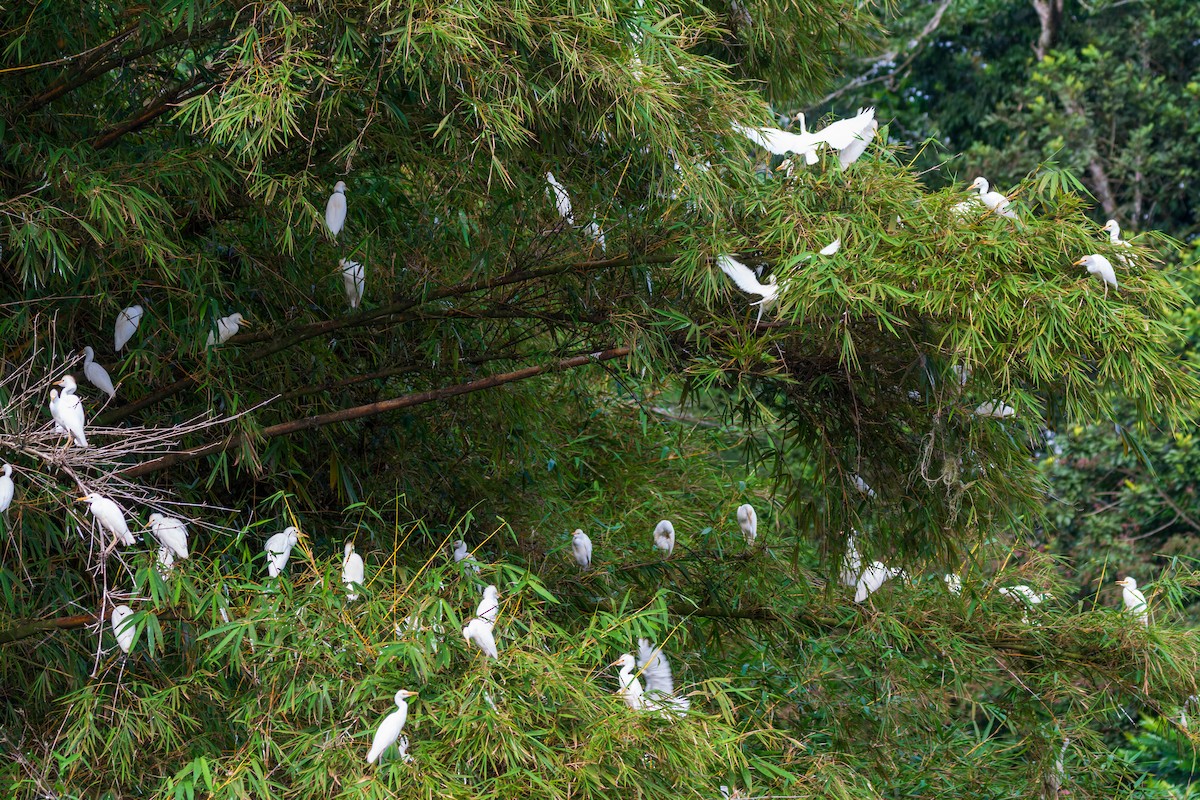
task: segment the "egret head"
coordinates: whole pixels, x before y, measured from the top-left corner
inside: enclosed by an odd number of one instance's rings
[[[675,532],[672,522],[664,519],[659,522],[656,527],[654,533],[655,537],[662,536],[674,536]]]
[[[94,360],[94,349],[90,346],[84,346],[83,351],[85,358],[85,362],[90,363]]]
[[[339,193],[344,195],[346,188],[346,184],[342,181],[338,181],[335,185],[334,190],[333,190],[335,194]]]
[[[1113,219],[1109,219],[1101,230],[1113,234],[1119,235],[1120,231],[1120,227],[1117,221]]]
[[[1117,580],[1116,584],[1128,589],[1137,589],[1137,580],[1130,576],[1128,576],[1123,579]]]
[[[573,533],[572,537],[574,542],[578,542],[581,541],[581,537],[583,537],[586,535],[582,529],[576,529]]]
[[[1104,256],[1097,254],[1091,254],[1083,256],[1073,264],[1085,266],[1088,272],[1093,274],[1106,268],[1111,270],[1111,264]]]
[[[452,543],[453,549],[458,552],[464,552],[466,549],[465,541],[461,540],[457,540]]]
[[[627,653],[621,656],[609,666],[618,666],[623,669],[627,668],[631,669],[634,668],[636,663],[633,654]]]
[[[282,532],[286,535],[286,540],[289,546],[294,546],[298,541],[298,530],[293,526],[289,526]]]
[[[0,468],[0,472],[3,472],[4,477],[9,477],[12,473],[12,469],[11,465],[6,463]]]
[[[346,542],[344,549],[344,556],[348,558],[351,555],[355,552],[354,544],[351,542]]]
[[[238,326],[249,325],[249,321],[240,313],[233,313],[227,318],[231,324],[232,323]]]
[[[982,177],[976,177],[972,183],[968,188],[968,191],[973,190],[978,190],[980,194],[985,194],[989,191],[990,185],[986,179]]]
[[[483,590],[482,594],[484,599],[494,602],[498,601],[498,588],[494,585],[489,585]]]
[[[396,694],[394,698],[396,705],[399,706],[405,704],[406,699],[410,697],[417,696],[418,692],[401,689]]]
[[[53,389],[50,393],[50,400],[52,404],[58,400],[59,394],[58,389]]]
[[[152,525],[161,522],[164,518],[162,514],[157,513],[153,513],[149,515],[148,521]]]
[[[54,384],[55,385],[63,387],[63,395],[73,391],[77,388],[77,384],[74,378],[70,375],[66,375]]]
[[[83,502],[92,503],[102,498],[98,493],[89,493],[75,499],[75,502]]]

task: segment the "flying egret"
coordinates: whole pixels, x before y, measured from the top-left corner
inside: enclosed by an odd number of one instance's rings
[[[482,591],[482,598],[476,610],[476,617],[484,621],[489,626],[494,627],[498,614],[498,591],[496,585],[489,585]]]
[[[989,209],[998,215],[1015,220],[1017,216],[1013,210],[1007,207],[1011,204],[1009,199],[999,192],[991,191],[989,182],[984,177],[977,177],[967,190],[977,190],[980,201]]]
[[[957,595],[961,594],[962,586],[962,582],[960,576],[955,573],[952,573],[943,575],[943,579],[949,591],[953,594]]]
[[[570,225],[574,226],[574,220],[571,202],[568,194],[565,188],[555,177],[551,172],[547,172],[546,176],[549,188],[553,193],[553,199],[559,214]]]
[[[854,474],[852,479],[855,487],[859,492],[871,498],[875,497],[876,493],[870,485],[858,474]]]
[[[406,722],[408,711],[407,698],[417,696],[418,692],[403,690],[396,692],[394,699],[397,709],[386,717],[376,730],[371,747],[367,756],[367,764],[373,764],[381,757],[385,750],[396,742],[400,735]]]
[[[890,568],[881,562],[875,561],[862,572],[857,581],[854,602],[861,603],[881,587],[889,579],[903,575],[903,570],[899,568]]]
[[[85,356],[84,367],[84,375],[91,384],[107,394],[110,399],[115,398],[116,390],[113,383],[106,369],[94,360],[94,349],[90,346],[86,346],[83,350]]]
[[[1016,412],[1014,408],[998,400],[983,402],[973,412],[975,416],[1003,419],[1009,417],[1014,416]]]
[[[456,540],[453,544],[455,562],[466,562],[465,567],[472,569],[477,575],[480,571],[480,565],[476,559],[470,554],[464,541],[460,540]]]
[[[365,565],[362,557],[355,552],[355,548],[353,542],[345,542],[344,555],[342,570],[342,581],[346,587],[348,601],[354,601],[358,599],[357,589],[363,586],[365,578]]]
[[[292,548],[298,543],[298,530],[293,526],[289,526],[283,532],[272,535],[267,541],[264,548],[267,558],[268,573],[271,578],[276,578],[282,573],[288,562]]]
[[[89,510],[101,527],[114,535],[119,543],[132,546],[135,542],[135,536],[130,532],[124,513],[116,503],[103,495],[93,492],[76,499],[76,502],[88,502]]]
[[[798,134],[774,128],[750,128],[737,123],[732,124],[732,129],[775,155],[787,155],[793,153],[803,156],[807,164],[812,165],[818,161],[818,150],[824,143],[819,135],[807,132],[804,128],[803,118],[800,117],[802,132]]]
[[[132,337],[137,330],[144,313],[142,306],[136,305],[123,309],[117,316],[114,333],[114,350],[119,353]]]
[[[852,532],[847,538],[846,550],[843,557],[839,580],[844,586],[857,587],[859,576],[862,572],[862,558],[856,546],[856,533]]]
[[[819,254],[823,256],[830,256],[835,254],[841,249],[841,241],[839,237],[825,247],[820,250]]]
[[[585,570],[589,568],[592,560],[593,546],[589,536],[582,531],[582,529],[577,529],[573,535],[572,542],[574,557],[579,566]]]
[[[498,651],[493,632],[493,626],[483,619],[478,617],[470,620],[467,626],[463,628],[464,639],[477,645],[484,654],[493,659],[498,659]]]
[[[239,313],[234,313],[216,320],[216,331],[210,330],[207,340],[207,347],[223,344],[238,333],[241,326],[252,324]]]
[[[755,542],[757,534],[757,515],[752,505],[747,503],[740,506],[736,509],[736,516],[744,537],[745,541],[748,546],[753,546]]]
[[[88,447],[86,436],[84,431],[85,417],[81,399],[75,395],[77,387],[75,379],[71,375],[66,375],[54,384],[62,387],[62,392],[55,401],[52,395],[50,409],[52,415],[57,423],[67,432],[71,435],[76,445],[82,448]]]
[[[189,558],[188,541],[188,536],[185,524],[181,520],[153,512],[149,517],[149,523],[154,536],[162,546],[167,547],[178,558],[182,560]]]
[[[619,692],[628,707],[634,710],[640,710],[644,707],[643,690],[640,680],[634,674],[636,663],[633,654],[625,653],[609,666],[620,666],[619,675]]]
[[[864,111],[860,110],[856,117],[838,121],[817,133],[832,147],[838,150],[838,157],[840,165],[843,169],[856,162],[863,154],[876,135],[879,127],[878,122],[874,117],[874,109],[870,108]]]
[[[335,240],[344,226],[347,214],[347,202],[345,194],[346,184],[342,181],[338,181],[335,185],[333,192],[328,200],[325,213],[325,221],[331,235]]]
[[[1118,290],[1118,285],[1114,270],[1110,261],[1102,255],[1096,254],[1090,254],[1082,257],[1072,264],[1085,266],[1089,273],[1100,277],[1106,285],[1105,292],[1108,286],[1112,286],[1113,290]]]
[[[11,465],[6,463],[0,470],[3,473],[0,476],[0,513],[6,512],[10,506],[14,496],[15,490],[15,484],[11,477],[13,470]]]
[[[113,608],[110,617],[111,627],[119,646],[124,653],[128,654],[132,646],[135,632],[135,624],[129,619],[135,612],[127,605],[121,604]]]
[[[721,255],[717,257],[717,265],[726,275],[730,277],[738,288],[749,294],[759,295],[761,299],[750,304],[759,306],[758,316],[756,322],[761,321],[763,313],[771,307],[777,299],[780,291],[774,275],[769,276],[766,284],[760,283],[752,269],[728,255]]]
[[[675,531],[672,523],[668,520],[661,520],[656,526],[653,533],[653,539],[655,547],[663,551],[668,558],[672,555],[675,544]]]
[[[1148,606],[1144,594],[1138,589],[1136,579],[1129,576],[1114,583],[1123,587],[1122,595],[1125,609],[1134,615],[1144,626],[1148,626]]]
[[[341,269],[345,292],[351,309],[357,309],[363,299],[365,288],[365,269],[361,263],[340,258],[339,263]]]
[[[639,651],[636,665],[645,681],[645,692],[643,696],[643,706],[649,708],[655,708],[665,713],[674,713],[682,716],[690,706],[690,701],[686,698],[679,698],[674,695],[673,679],[669,663],[662,651],[646,638],[639,638],[638,643]]]

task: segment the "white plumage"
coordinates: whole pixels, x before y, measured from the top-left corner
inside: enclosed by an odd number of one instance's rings
[[[220,318],[216,322],[216,331],[210,330],[207,340],[207,347],[223,344],[238,333],[241,326],[250,324],[239,312]]]
[[[820,250],[818,254],[825,256],[830,256],[835,254],[841,249],[841,241],[839,237],[828,245]]]
[[[571,202],[568,194],[565,188],[555,177],[551,172],[547,172],[546,176],[550,191],[552,191],[553,195],[552,199],[555,203],[558,212],[563,219],[570,225],[574,226],[574,220]]]
[[[776,284],[775,276],[771,275],[765,284],[758,281],[755,271],[728,255],[721,255],[717,257],[717,265],[726,275],[730,277],[738,288],[749,294],[759,295],[761,299],[750,304],[760,306],[756,322],[762,318],[763,313],[773,305],[778,297],[780,289]]]
[[[172,551],[173,555],[182,560],[189,558],[187,528],[181,520],[153,512],[149,517],[149,523],[153,534],[160,544]]]
[[[943,579],[949,591],[953,594],[957,595],[961,594],[962,586],[960,575],[953,573],[943,575]]]
[[[0,475],[0,513],[6,512],[11,505],[15,492],[15,485],[11,476],[13,471],[10,464],[4,464],[0,471],[3,475]]]
[[[1101,230],[1109,233],[1110,243],[1115,246],[1125,248],[1133,248],[1131,243],[1120,238],[1121,229],[1116,220],[1110,219],[1106,223]],[[1119,253],[1117,257],[1120,262],[1126,266],[1132,266],[1135,262],[1132,256],[1127,256]]]
[[[132,337],[139,327],[144,311],[140,305],[135,305],[124,309],[117,315],[114,331],[114,350],[119,353]]]
[[[775,155],[786,155],[792,153],[802,155],[808,164],[815,164],[818,159],[817,152],[824,142],[818,135],[805,131],[802,121],[802,132],[798,134],[774,128],[750,128],[737,123],[732,124],[732,129]]]
[[[862,572],[857,581],[854,602],[861,603],[881,587],[889,579],[903,575],[903,570],[899,568],[890,568],[881,562],[875,561]]]
[[[476,617],[484,621],[488,626],[493,627],[495,626],[498,614],[498,591],[496,585],[488,585],[483,591],[481,600],[476,611]]]
[[[1038,593],[1027,585],[1016,585],[1012,587],[1001,587],[998,593],[1020,602],[1025,609],[1022,616],[1022,620],[1025,624],[1029,624],[1028,609],[1033,606],[1039,605],[1045,600],[1051,597],[1051,593]]]
[[[602,253],[606,253],[606,239],[603,229],[594,218],[584,229],[585,233],[600,246]]]
[[[417,692],[401,690],[396,693],[394,699],[397,710],[389,714],[379,725],[373,738],[372,745],[367,756],[367,764],[374,764],[388,748],[394,744],[400,736],[406,722],[408,710],[407,697],[417,696]]]
[[[855,474],[852,479],[855,487],[861,493],[866,495],[871,498],[875,497],[876,493],[870,485],[859,474]]]
[[[1145,596],[1137,587],[1137,581],[1132,577],[1128,576],[1115,582],[1123,588],[1122,596],[1125,609],[1132,614],[1142,624],[1148,627],[1148,606]]]
[[[856,535],[852,533],[847,538],[846,550],[843,556],[842,565],[839,577],[840,582],[845,586],[856,587],[862,570],[862,558],[856,546]]]
[[[346,587],[347,600],[354,601],[358,599],[357,589],[361,588],[364,584],[365,576],[365,565],[361,556],[356,553],[353,542],[346,542],[344,549],[344,555],[342,571],[342,581]]]
[[[1001,419],[1014,416],[1016,412],[1014,408],[998,400],[983,402],[973,412],[975,416],[997,418]]]
[[[493,659],[498,659],[498,651],[493,632],[493,626],[482,619],[477,617],[472,619],[463,630],[463,637],[469,642],[475,643],[485,655]]]
[[[83,351],[85,356],[84,367],[84,375],[91,384],[107,394],[110,399],[115,397],[116,391],[113,382],[106,369],[94,360],[94,349],[90,346],[86,346]]]
[[[160,574],[164,580],[169,577],[173,570],[175,558],[172,549],[164,545],[159,547],[157,555],[157,563]]]
[[[456,562],[466,562],[465,567],[472,569],[477,575],[480,571],[480,565],[476,559],[470,554],[464,541],[460,540],[456,540],[453,544],[453,554]]]
[[[572,544],[574,556],[577,563],[584,569],[589,569],[592,560],[593,546],[589,536],[580,529],[577,529],[573,535]]]
[[[636,666],[634,656],[627,652],[609,666],[620,666],[619,675],[619,693],[628,707],[634,710],[641,710],[644,706],[643,690],[640,680],[633,674]]]
[[[668,520],[661,520],[656,526],[653,533],[653,539],[655,547],[663,551],[668,558],[672,553],[675,543],[675,531],[672,523]]]
[[[128,654],[132,646],[135,632],[135,625],[128,618],[132,616],[134,612],[129,606],[122,604],[113,608],[110,617],[111,627],[119,646],[124,653]]]
[[[970,186],[968,190],[978,190],[980,201],[989,209],[998,215],[1012,219],[1017,219],[1015,212],[1009,208],[1010,202],[1008,198],[999,192],[991,191],[989,182],[984,177],[977,177]]]
[[[62,386],[62,393],[56,398],[51,394],[50,409],[53,418],[63,430],[69,433],[77,446],[84,448],[89,447],[84,430],[85,422],[85,416],[81,399],[75,395],[77,387],[76,382],[72,376],[66,375],[54,385]]]
[[[743,504],[737,508],[736,513],[737,519],[747,545],[752,546],[755,542],[757,534],[757,516],[752,504]]]
[[[357,309],[363,298],[365,290],[365,269],[361,263],[340,258],[339,263],[341,269],[345,292],[351,309]]]
[[[93,492],[77,499],[77,502],[88,502],[89,510],[101,527],[114,535],[119,543],[132,546],[135,542],[135,538],[129,529],[126,519],[122,510],[114,501],[97,493]]]
[[[1085,266],[1089,273],[1100,277],[1107,286],[1111,286],[1115,290],[1119,289],[1113,266],[1107,258],[1097,253],[1083,256],[1073,264]]]
[[[639,651],[636,665],[645,681],[645,691],[643,695],[643,704],[645,708],[681,715],[690,708],[690,701],[686,698],[679,698],[674,695],[673,678],[668,660],[659,648],[647,639],[641,637],[638,641]]]
[[[857,115],[850,118],[839,120],[812,134],[839,152],[839,162],[843,168],[855,162],[863,153],[878,129],[878,124],[874,117],[874,107],[859,111]]]
[[[347,202],[345,194],[346,184],[339,180],[335,185],[333,192],[327,202],[325,213],[325,221],[331,235],[335,240],[344,226],[347,214]]]
[[[268,539],[264,548],[267,558],[268,573],[271,578],[278,577],[286,567],[292,550],[298,541],[298,530],[293,526],[289,526],[283,532],[275,534]]]

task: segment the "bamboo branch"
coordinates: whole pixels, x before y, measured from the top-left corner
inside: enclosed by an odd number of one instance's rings
[[[143,127],[172,108],[181,101],[187,99],[205,80],[198,76],[187,83],[170,92],[165,93],[156,101],[135,116],[104,131],[93,141],[93,147],[98,150],[109,147],[125,135]]]

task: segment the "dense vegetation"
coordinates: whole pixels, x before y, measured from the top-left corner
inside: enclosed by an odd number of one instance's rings
[[[1,9],[0,288],[0,459],[13,464],[17,491],[0,539],[0,787],[15,797],[714,797],[721,784],[753,797],[1169,796],[1186,777],[1200,655],[1192,609],[1194,396],[1188,290],[1166,239],[1144,236],[1122,252],[1098,232],[1107,215],[1188,238],[1196,220],[1184,183],[1195,158],[1198,12],[1185,0],[1109,9],[1044,1],[751,3],[248,3],[164,0],[135,6],[31,4]],[[826,151],[814,166],[781,164],[731,129],[801,108],[843,116],[874,103],[886,134],[846,170]],[[662,643],[692,710],[680,719],[626,709],[610,664],[642,635]],[[65,447],[46,410],[53,380],[82,373],[86,345],[118,382],[114,400],[83,383],[90,448]],[[922,171],[958,153],[1015,199],[1020,219],[954,213],[967,183]],[[398,688],[419,690],[406,727],[411,763],[391,752],[378,770],[364,756]],[[860,605],[838,579],[852,528],[864,557],[906,570]],[[726,252],[778,279],[780,302],[762,320],[715,263]],[[499,659],[491,662],[458,634],[488,582],[500,587]],[[147,519],[153,509],[189,520],[191,557],[161,571]],[[139,542],[118,548],[74,498],[100,490],[125,506]],[[1137,626],[1111,582],[1128,571],[1148,586],[1153,625]],[[301,534],[284,575],[268,578],[263,543],[290,524]],[[368,566],[360,599],[351,602],[341,582],[342,544],[352,540]],[[1072,263],[1091,252],[1119,263],[1119,292]],[[135,642],[123,655],[107,621],[119,603],[134,608]],[[346,182],[347,225],[332,238],[322,212],[337,181]],[[365,265],[365,299],[348,309],[339,262]],[[138,304],[145,316],[121,353],[110,339],[120,311]],[[220,319],[237,311],[252,323],[220,346],[205,346]],[[597,563],[583,572],[570,557],[575,527],[592,536]],[[733,512],[744,501],[759,509],[759,542],[745,543]],[[669,559],[653,549],[650,531],[668,517],[680,535]],[[1019,583],[1053,595],[1030,609],[998,591]],[[467,541],[482,571],[449,557],[457,539]],[[973,413],[1002,400],[1018,413],[999,419]],[[572,202],[565,216],[548,172]]]

